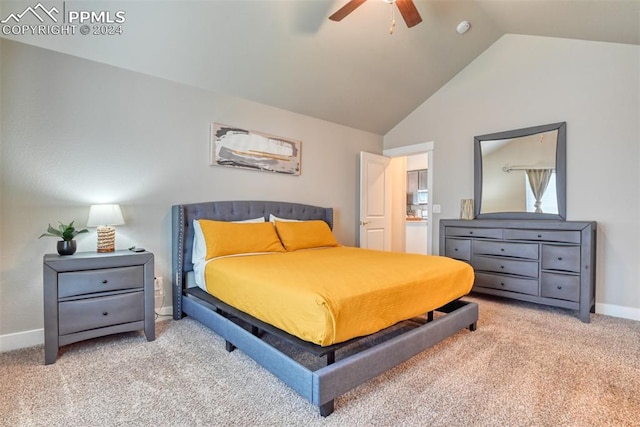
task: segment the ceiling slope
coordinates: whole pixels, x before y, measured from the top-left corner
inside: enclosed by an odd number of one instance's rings
[[[389,34],[392,6],[380,0],[368,0],[340,22],[329,21],[328,17],[345,4],[346,0],[262,0],[156,1],[97,1],[75,2],[93,10],[125,11],[126,17],[121,36],[54,36],[2,35],[7,38],[229,95],[246,99],[381,135],[386,133],[505,33],[511,33],[623,43],[640,44],[640,1],[538,0],[414,0],[423,22],[410,29],[396,16],[397,24],[393,35]],[[30,3],[3,1],[1,12],[3,19],[11,12],[20,12]],[[471,29],[464,35],[457,34],[455,28],[461,20],[471,21]]]

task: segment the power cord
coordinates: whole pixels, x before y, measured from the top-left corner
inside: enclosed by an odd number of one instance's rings
[[[157,277],[154,277],[154,306],[155,320],[156,320],[160,317],[168,317],[172,315],[164,315],[159,313],[156,308],[155,308],[157,295],[156,284]],[[161,298],[161,301],[159,305],[159,308],[163,308],[165,299],[165,294],[164,290],[161,286],[159,289]]]

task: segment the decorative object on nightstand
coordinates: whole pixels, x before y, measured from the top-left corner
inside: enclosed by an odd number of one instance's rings
[[[125,224],[119,204],[103,204],[99,205],[91,205],[89,215],[87,222],[87,226],[92,227],[97,227],[97,252],[102,253],[114,252],[115,248],[115,230],[114,225],[123,225]]]
[[[44,255],[43,263],[45,354],[45,364],[55,363],[59,347],[92,338],[113,334],[144,329],[147,340],[152,342],[155,338],[154,288],[154,255],[150,252],[135,253],[127,249],[106,254],[99,254],[92,252],[79,252],[73,257],[64,257],[54,254]]]
[[[57,241],[57,252],[61,255],[73,255],[76,251],[76,242],[74,239],[77,234],[89,232],[87,229],[77,230],[74,226],[74,221],[72,221],[68,224],[64,224],[60,221],[58,229],[53,228],[49,223],[47,231],[38,237],[41,238],[46,236],[59,238],[63,240]]]

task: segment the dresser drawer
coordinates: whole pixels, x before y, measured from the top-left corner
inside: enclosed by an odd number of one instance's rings
[[[447,236],[473,237],[482,238],[486,238],[501,239],[503,235],[503,230],[498,228],[478,228],[456,227],[447,227],[446,232]]]
[[[471,253],[471,240],[467,239],[446,239],[445,256],[452,258],[469,262]]]
[[[523,276],[534,278],[538,278],[539,263],[532,261],[525,261],[500,258],[496,258],[481,256],[474,256],[472,262],[474,269],[480,271],[493,272]]]
[[[542,272],[541,291],[541,296],[550,298],[567,300],[577,302],[579,301],[580,281],[580,277],[577,276]]]
[[[580,231],[533,230],[515,229],[504,229],[504,238],[510,240],[522,240],[545,241],[563,242],[581,244],[581,235]]]
[[[137,291],[131,293],[61,302],[59,304],[59,335],[61,335],[108,326],[144,320],[144,291]]]
[[[475,273],[475,279],[474,286],[497,289],[531,295],[538,295],[538,281],[535,279],[518,278],[484,273]]]
[[[541,264],[543,270],[558,270],[580,273],[580,247],[574,246],[542,245],[542,253]]]
[[[538,258],[538,244],[534,243],[522,243],[500,242],[488,241],[474,240],[473,245],[473,253],[478,254],[504,256],[537,260]]]
[[[92,293],[125,289],[142,288],[144,281],[144,275],[143,266],[125,267],[101,269],[70,272],[66,272],[58,274],[58,297],[61,298]]]

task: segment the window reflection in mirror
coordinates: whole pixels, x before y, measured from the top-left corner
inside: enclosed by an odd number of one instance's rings
[[[481,141],[481,147],[483,172],[481,213],[508,212],[530,212],[558,214],[555,183],[555,167],[558,129],[550,131],[511,139]],[[527,203],[527,191],[534,197],[533,203]],[[542,182],[535,177],[542,175]],[[535,199],[535,194],[539,194],[540,199]]]

